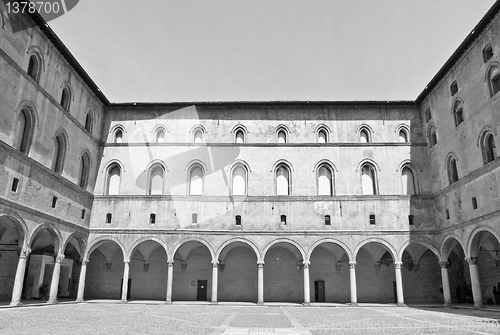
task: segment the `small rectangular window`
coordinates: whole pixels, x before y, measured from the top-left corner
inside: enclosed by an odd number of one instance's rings
[[[155,224],[156,220],[156,214],[152,213],[150,215],[150,224]]]
[[[477,199],[478,198],[474,197],[472,199],[472,206],[474,210],[478,208]]]
[[[450,213],[448,209],[445,210],[446,219],[449,220],[450,218]]]
[[[12,192],[17,192],[18,184],[19,184],[19,180],[18,178],[14,178],[12,184],[12,189],[11,187]]]
[[[414,225],[414,215],[408,215],[408,219],[409,225]]]
[[[325,225],[331,225],[330,216],[331,215],[325,215]]]
[[[236,215],[235,218],[235,223],[237,226],[241,226],[241,215]]]
[[[192,216],[192,224],[197,224],[197,213],[193,213]]]
[[[81,219],[85,219],[86,210],[84,209],[83,208],[81,215]]]
[[[286,215],[281,215],[280,217],[281,225],[286,225]]]
[[[57,197],[54,196],[52,199],[52,208],[56,208],[57,201]]]
[[[454,81],[450,86],[450,92],[453,97],[458,91],[458,85],[456,81]]]
[[[111,213],[107,213],[106,216],[106,223],[109,224],[111,223],[112,219],[112,215]]]
[[[370,214],[369,219],[370,226],[371,225],[375,225],[376,223],[375,216],[374,214]]]

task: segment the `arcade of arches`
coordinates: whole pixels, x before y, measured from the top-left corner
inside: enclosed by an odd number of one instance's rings
[[[137,237],[130,235],[96,237],[89,242],[76,233],[64,237],[54,226],[47,224],[30,229],[15,216],[1,215],[0,220],[0,300],[16,305],[27,299],[42,299],[54,304],[60,297],[80,301],[87,299],[145,300],[184,301],[197,300],[215,303],[219,301],[263,302],[294,302],[308,304],[312,302],[343,303],[355,304],[364,302],[410,304],[470,303],[479,306],[494,302],[493,287],[498,287],[500,280],[499,239],[488,227],[475,229],[465,242],[453,235],[446,236],[438,248],[431,240],[420,239],[411,243],[405,242],[397,248],[386,239],[369,239],[350,245],[339,240],[318,237],[306,246],[292,239],[275,239],[260,247],[250,239],[236,238],[220,241],[220,237],[207,235],[202,239],[196,237],[167,242],[156,237]]]

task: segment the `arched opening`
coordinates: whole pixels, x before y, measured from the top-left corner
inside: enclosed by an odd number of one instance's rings
[[[85,285],[85,291],[84,296],[85,300],[96,299],[109,299],[120,300],[121,298],[124,269],[124,257],[121,247],[115,241],[109,240],[100,241],[95,248],[94,246],[89,256],[89,262],[87,265],[87,269]],[[132,285],[128,285],[128,292],[131,292],[134,288]]]
[[[455,238],[450,238],[445,242],[443,255],[447,260],[448,272],[451,296],[452,303],[457,304],[473,304],[473,298],[469,267],[467,260],[465,258],[465,253],[460,243]]]
[[[235,143],[245,143],[245,134],[243,130],[242,129],[238,129],[236,132],[235,137]]]
[[[331,168],[325,165],[322,165],[318,170],[318,175],[317,179],[318,187],[318,195],[325,195],[330,196],[334,195],[333,178],[333,174]]]
[[[447,170],[449,183],[450,185],[458,181],[459,178],[458,175],[457,163],[455,158],[454,156],[450,156],[448,159],[447,164]]]
[[[456,127],[464,121],[463,109],[463,105],[461,101],[457,100],[454,105],[453,110],[455,125]]]
[[[0,218],[0,267],[1,271],[0,280],[0,302],[10,302],[12,299],[12,294],[16,277],[16,272],[20,253],[21,253],[25,236],[22,226],[16,219],[6,215],[2,215]]]
[[[88,112],[86,116],[85,123],[85,129],[90,133],[92,132],[93,122],[92,113],[90,112]]]
[[[416,194],[416,190],[415,177],[412,169],[407,166],[404,166],[401,173],[402,183],[402,194],[405,195],[414,195]]]
[[[287,133],[285,129],[281,128],[280,128],[277,133],[277,142],[280,143],[287,143]]]
[[[30,112],[26,109],[22,109],[20,113],[16,124],[15,137],[14,147],[18,150],[28,155],[33,129],[33,121]]]
[[[71,98],[71,93],[69,88],[67,87],[65,87],[62,91],[60,103],[61,106],[64,110],[69,111],[70,102]]]
[[[62,174],[64,165],[65,155],[67,149],[66,147],[66,143],[65,138],[61,135],[59,135],[55,137],[53,145],[52,160],[52,164],[51,169],[55,172],[59,174]]]
[[[490,92],[491,96],[493,96],[497,94],[500,90],[500,67],[498,66],[492,66],[489,71],[489,80]]]
[[[481,143],[481,147],[483,155],[483,158],[484,164],[491,162],[496,159],[496,151],[495,140],[493,134],[489,132],[488,131],[485,135],[484,133]]]
[[[158,165],[151,170],[150,175],[149,190],[148,194],[151,195],[161,195],[163,194],[164,184],[164,170],[162,166]]]
[[[27,300],[34,299],[48,300],[50,291],[55,263],[60,244],[58,236],[54,230],[48,227],[44,227],[38,231],[32,240],[30,248],[31,248],[28,265],[26,270],[25,285],[23,294],[23,298]]]
[[[362,166],[361,171],[362,194],[363,195],[374,195],[378,194],[377,189],[377,185],[375,169],[371,164],[366,163]]]
[[[443,291],[440,266],[438,257],[427,247],[418,243],[410,243],[405,249],[402,256],[402,266],[401,270],[402,274],[405,303],[412,304],[438,304],[443,303]]]
[[[367,128],[362,128],[359,133],[360,143],[370,143],[371,141],[370,134]]]
[[[490,232],[486,230],[482,230],[475,234],[472,240],[471,247],[471,256],[476,257],[476,264],[478,269],[479,279],[481,290],[481,295],[483,304],[492,305],[490,304],[500,305],[500,245],[498,239]]]
[[[408,138],[408,134],[406,130],[404,129],[400,129],[399,133],[399,137],[398,138],[399,142],[402,143],[409,142]]]
[[[264,277],[264,301],[269,302],[293,302],[300,303],[304,302],[304,288],[303,259],[301,254],[297,247],[292,244],[285,242],[280,242],[273,245],[265,254]]]
[[[324,242],[315,247],[310,256],[310,292],[311,302],[345,303],[350,301],[350,276],[349,257],[343,248],[336,244],[331,242]]]
[[[428,135],[429,139],[429,143],[430,147],[432,147],[437,144],[437,136],[435,127],[431,125],[429,128]]]
[[[247,177],[246,169],[242,166],[238,166],[233,169],[232,186],[232,194],[235,195],[246,195],[247,193],[247,189],[246,185]]]
[[[64,253],[65,257],[61,262],[60,274],[58,288],[58,294],[57,296],[58,300],[71,299],[76,299],[78,291],[78,284],[81,268],[82,261],[86,245],[83,239],[74,235],[69,240],[65,247]]]
[[[317,139],[318,143],[323,144],[328,142],[327,135],[327,133],[325,129],[320,129],[318,132],[318,137]]]
[[[203,143],[203,133],[201,129],[196,129],[194,132],[194,143]]]
[[[109,195],[119,195],[120,193],[121,171],[120,166],[117,164],[112,164],[108,169],[108,177],[106,190],[106,194]]]
[[[38,83],[40,70],[40,62],[38,58],[35,54],[32,54],[29,60],[29,62],[27,72],[28,76],[29,76]]]
[[[277,167],[276,172],[276,195],[280,196],[281,195],[290,195],[291,193],[290,176],[290,172],[287,166],[283,164],[282,164]]]
[[[86,153],[82,155],[80,162],[80,169],[79,186],[85,189],[87,188],[89,176],[90,168],[90,158],[87,153]]]
[[[151,240],[147,240],[137,245],[131,253],[129,278],[131,283],[129,287],[130,300],[155,300],[164,301],[166,296],[167,278],[168,268],[166,251],[160,243]]]
[[[114,136],[114,143],[122,143],[123,137],[123,132],[121,128],[117,128],[115,131]]]
[[[196,241],[190,241],[181,245],[177,250],[174,256],[172,300],[179,301],[210,301],[212,292],[212,256],[207,246],[200,242]]]
[[[156,135],[156,143],[164,143],[165,139],[165,131],[161,128],[157,130]]]
[[[218,291],[218,301],[237,302],[256,302],[258,293],[257,270],[257,257],[254,251],[248,244],[241,242],[234,242],[229,244],[224,248],[219,256]]]
[[[358,302],[371,303],[393,303],[397,302],[395,268],[393,256],[390,250],[384,244],[376,242],[370,242],[361,247],[356,256],[356,268],[357,294]]]
[[[199,166],[195,166],[190,169],[189,189],[189,194],[192,195],[202,195],[203,193],[203,170]]]

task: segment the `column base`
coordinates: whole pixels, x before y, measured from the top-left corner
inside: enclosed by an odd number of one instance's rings
[[[474,305],[474,309],[480,309],[484,306],[482,304],[480,305]]]
[[[82,299],[76,299],[75,302],[78,303],[82,303],[85,301]]]
[[[47,304],[57,304],[60,303],[56,300],[49,300],[48,299]]]
[[[172,302],[171,300],[167,300],[167,301],[164,303],[169,305],[173,303]]]
[[[305,302],[301,305],[306,306],[311,306],[311,303],[309,302]]]
[[[216,301],[211,301],[210,303],[213,305],[217,305],[219,303]]]
[[[9,306],[15,307],[19,307],[24,305],[23,304],[21,301],[14,302],[14,301],[10,303]]]
[[[448,307],[452,306],[452,303],[444,303],[443,305],[444,307]]]
[[[398,302],[397,305],[399,307],[406,307],[406,304],[404,303]]]
[[[263,306],[264,304],[264,302],[257,302],[258,307],[259,306]]]
[[[126,303],[129,301],[125,299],[121,299],[120,302],[121,303]]]
[[[349,304],[351,305],[349,306],[353,307],[357,307],[360,305],[356,302],[354,302]]]

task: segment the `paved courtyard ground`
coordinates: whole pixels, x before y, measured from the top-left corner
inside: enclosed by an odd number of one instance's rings
[[[297,305],[272,305],[266,306],[244,305],[192,305],[176,304],[170,305],[146,303],[93,303],[28,306],[17,308],[0,308],[0,334],[147,334],[232,335],[297,334],[306,335],[347,334],[351,335],[362,334],[500,334],[500,311],[448,308],[418,308],[412,307],[374,306],[349,307],[343,305],[323,307],[316,306],[308,307]]]

